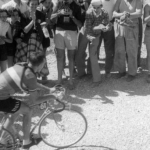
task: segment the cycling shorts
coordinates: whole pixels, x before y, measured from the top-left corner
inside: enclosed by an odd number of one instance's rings
[[[18,111],[19,110],[21,105],[21,101],[14,99],[10,97],[11,98],[9,98],[5,100],[0,100],[0,111],[2,111],[8,113],[14,113]]]

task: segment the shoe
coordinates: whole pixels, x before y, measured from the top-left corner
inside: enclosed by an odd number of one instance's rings
[[[94,82],[91,84],[91,88],[94,88],[99,86],[102,82],[103,81],[98,81],[100,82]]]
[[[137,72],[140,72],[138,73],[142,72],[143,68],[142,70],[142,67],[138,67]]]
[[[146,83],[150,83],[150,73],[147,77],[146,81],[148,82]]]
[[[132,75],[128,75],[127,79],[125,80],[128,82],[130,82],[134,80],[135,78],[136,77]]]
[[[86,77],[88,75],[86,74],[84,74],[82,75],[78,76],[75,78],[80,80]]]
[[[26,145],[23,145],[22,148],[24,150],[28,149],[33,146],[36,145],[38,145],[42,140],[42,138],[31,138],[31,143]]]
[[[113,78],[118,79],[119,79],[125,76],[126,76],[126,72],[122,72],[124,73],[119,73]]]

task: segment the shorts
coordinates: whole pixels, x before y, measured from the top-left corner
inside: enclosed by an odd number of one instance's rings
[[[42,45],[44,49],[50,46],[50,38],[49,37],[47,38],[43,37]]]
[[[16,50],[15,45],[14,43],[6,43],[7,51],[7,56],[14,56]]]
[[[4,44],[2,45],[0,45],[0,61],[6,61],[7,59],[7,52],[6,45]]]
[[[63,49],[67,48],[69,50],[76,50],[78,45],[77,38],[77,31],[63,30],[57,30],[57,28],[55,34],[54,39],[55,47],[59,49]]]
[[[13,113],[17,112],[20,108],[21,104],[21,101],[13,99],[11,97],[5,100],[0,100],[0,111],[1,111],[8,113]]]

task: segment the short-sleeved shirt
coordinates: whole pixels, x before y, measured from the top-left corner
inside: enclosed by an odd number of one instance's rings
[[[24,13],[28,11],[28,7],[26,3],[22,1],[21,2],[19,6],[16,2],[13,1],[15,0],[12,0],[8,2],[7,3],[2,5],[2,9],[7,9],[8,10],[12,8],[16,8],[20,10],[22,12],[20,13]]]
[[[103,8],[101,12],[97,17],[96,15],[94,11],[93,12],[93,8],[92,6],[90,7],[89,8],[86,13],[86,17],[84,25],[85,30],[88,36],[89,35],[95,37],[96,37],[101,34],[99,33],[101,32],[93,31],[93,27],[100,25],[100,24],[107,25],[109,24],[109,16],[107,12],[106,12]]]
[[[71,10],[73,14],[73,15],[77,20],[81,21],[82,19],[81,13],[81,9],[80,6],[73,1],[72,3],[71,1],[71,3],[67,5],[62,2],[58,2],[55,7],[53,13],[55,13],[59,11],[64,9],[65,11],[69,11]],[[71,18],[67,15],[62,15],[57,18],[56,29],[57,27],[63,29],[63,30],[67,30],[76,31],[77,30],[77,26]]]
[[[117,0],[108,0],[110,1],[106,0],[102,0],[103,8],[108,12],[109,16],[109,20],[112,20],[113,12],[116,1]]]
[[[25,90],[23,89],[21,85],[21,81],[22,79],[23,86],[26,89],[31,90],[35,90],[37,87],[37,80],[36,76],[33,71],[32,69],[28,68],[25,71],[23,75],[24,66],[16,64],[12,67],[8,68],[7,70],[0,74],[0,100],[4,100],[9,98],[10,96],[11,95],[15,93],[20,93]]]

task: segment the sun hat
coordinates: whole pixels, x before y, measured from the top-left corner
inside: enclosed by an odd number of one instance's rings
[[[92,0],[91,3],[93,5],[97,5],[95,6],[102,5],[102,1],[100,0]]]

